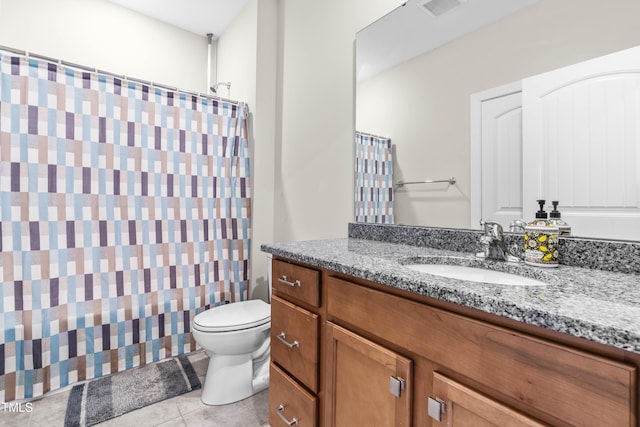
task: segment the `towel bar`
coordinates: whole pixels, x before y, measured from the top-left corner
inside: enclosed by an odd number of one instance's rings
[[[421,184],[442,183],[448,183],[449,185],[453,185],[456,183],[456,179],[454,177],[444,180],[436,180],[414,181],[409,182],[401,181],[400,181],[396,183],[397,188],[400,188],[406,185],[415,184]]]

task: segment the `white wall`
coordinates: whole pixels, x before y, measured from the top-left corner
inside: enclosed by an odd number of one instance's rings
[[[260,251],[260,245],[264,243],[270,243],[274,241],[274,214],[275,159],[277,134],[277,111],[278,89],[277,79],[278,15],[278,0],[255,0],[258,4],[257,59],[256,78],[255,113],[253,117],[253,128],[255,136],[254,161],[253,209],[254,217],[254,228],[252,252],[252,281],[254,289],[254,296],[260,296],[264,297],[268,295],[267,259],[265,254]]]
[[[255,107],[257,54],[258,0],[250,0],[236,18],[219,37],[217,44],[217,58],[216,73],[218,82],[231,82],[231,99],[246,101],[250,107]],[[225,99],[229,96],[226,86],[221,86],[217,94]]]
[[[260,244],[273,242],[275,153],[277,84],[276,80],[277,60],[277,32],[278,0],[250,0],[241,13],[220,37],[217,43],[217,81],[231,82],[231,98],[247,102],[251,111],[250,122],[250,137],[253,154],[252,160],[252,232],[251,264],[252,278],[252,297],[266,299],[268,293],[267,264],[266,254],[260,251]],[[227,97],[227,87],[220,87],[219,96]]]
[[[274,236],[276,240],[300,240],[346,236],[348,223],[353,220],[353,169],[354,113],[354,45],[356,32],[401,4],[399,0],[323,0],[281,0],[280,21],[281,67],[278,74],[282,85],[282,102],[277,153]]]
[[[470,154],[470,94],[516,81],[528,76],[640,44],[637,18],[640,14],[640,3],[636,0],[611,0],[604,9],[600,0],[541,0],[538,3],[498,22],[359,84],[357,94],[357,124],[358,130],[390,137],[396,146],[395,159],[395,180],[417,180],[456,177],[459,183],[453,188],[431,186],[413,187],[396,192],[396,223],[468,228],[477,224],[469,224]]]
[[[6,46],[76,63],[123,75],[198,92],[206,92],[207,42],[206,38],[160,22],[104,0],[0,0],[0,45]]]

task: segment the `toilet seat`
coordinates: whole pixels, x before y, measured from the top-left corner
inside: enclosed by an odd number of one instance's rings
[[[270,322],[270,305],[261,300],[247,300],[219,306],[212,309],[205,310],[193,318],[193,328],[203,332],[227,332],[253,328]]]

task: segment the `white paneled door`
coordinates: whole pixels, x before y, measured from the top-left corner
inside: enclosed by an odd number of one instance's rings
[[[483,132],[482,139],[482,195],[482,218],[499,222],[507,230],[511,221],[522,217],[522,126],[521,93],[514,93],[483,102],[482,109]]]
[[[525,213],[534,214],[537,199],[559,200],[563,217],[573,228],[573,235],[609,238],[640,240],[640,46],[525,79],[523,84],[523,205]]]
[[[479,168],[472,167],[472,203],[471,227],[478,228],[480,219],[498,221],[507,231],[512,220],[523,218],[522,205],[522,97],[520,84],[513,84],[472,95],[472,122],[477,129],[472,132],[472,165],[479,165]]]

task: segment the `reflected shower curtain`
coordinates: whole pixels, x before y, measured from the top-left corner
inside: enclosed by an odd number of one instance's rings
[[[0,276],[2,296],[0,303],[0,401],[34,397],[77,381],[93,378],[195,350],[189,323],[196,313],[222,302],[246,299],[248,293],[250,228],[249,150],[247,146],[246,107],[165,89],[12,54],[0,53]]]
[[[393,224],[394,220],[393,185],[393,174],[392,145],[390,139],[367,134],[356,131],[355,138],[355,222],[370,223]]]

